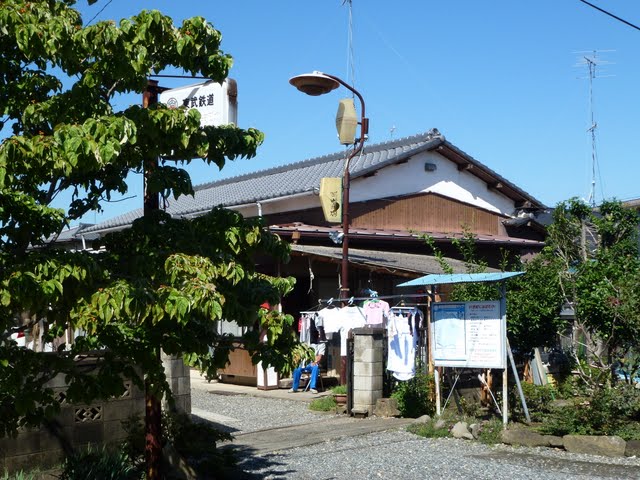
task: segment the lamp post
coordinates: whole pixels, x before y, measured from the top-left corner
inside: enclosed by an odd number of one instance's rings
[[[368,120],[365,116],[365,103],[361,94],[354,88],[336,76],[315,71],[311,73],[299,75],[291,78],[288,82],[304,93],[311,96],[318,96],[328,93],[342,85],[358,97],[361,105],[360,120],[360,137],[353,142],[354,147],[345,161],[342,182],[342,227],[343,231],[342,248],[340,299],[346,299],[349,295],[349,283],[348,279],[349,265],[348,255],[349,249],[349,200],[350,178],[349,165],[351,160],[361,151],[368,132]]]

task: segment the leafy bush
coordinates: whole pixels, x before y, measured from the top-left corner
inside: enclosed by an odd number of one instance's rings
[[[84,480],[88,479],[103,480],[117,480],[140,479],[142,473],[132,462],[128,454],[123,450],[110,450],[104,447],[98,448],[89,446],[84,450],[79,451],[66,458],[62,467],[62,471],[59,477],[60,480]]]
[[[416,418],[426,414],[432,415],[435,411],[435,406],[433,401],[434,379],[432,375],[422,373],[418,373],[411,380],[403,382],[398,382],[391,396],[398,401],[398,409],[403,417]]]
[[[622,438],[627,441],[632,440],[640,440],[640,423],[632,421],[619,425],[615,432],[616,435]]]
[[[309,409],[315,411],[331,411],[336,409],[337,403],[333,396],[326,396],[313,400],[309,405]]]
[[[588,421],[587,407],[576,402],[572,405],[564,406],[556,409],[547,416],[542,424],[537,429],[540,433],[561,436],[569,434],[573,434],[588,435],[595,434]]]
[[[538,422],[543,420],[553,410],[552,403],[559,395],[556,389],[553,385],[537,385],[522,381],[521,385],[525,397],[528,410],[532,421]],[[522,419],[525,417],[519,393],[516,386],[514,387],[509,397],[511,414],[515,418]]]
[[[549,414],[538,430],[544,433],[557,435],[574,434],[599,435],[618,435],[625,439],[631,439],[638,438],[639,428],[635,425],[640,418],[640,392],[630,385],[624,384],[619,384],[613,387],[604,387],[597,389],[591,397],[583,401],[576,401],[571,405],[556,409]]]

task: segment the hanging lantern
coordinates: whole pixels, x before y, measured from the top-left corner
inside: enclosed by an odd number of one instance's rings
[[[354,102],[352,98],[340,99],[336,119],[336,126],[338,133],[340,144],[345,145],[350,145],[355,143],[355,138],[358,121]]]

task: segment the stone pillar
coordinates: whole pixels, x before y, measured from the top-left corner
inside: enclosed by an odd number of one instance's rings
[[[384,343],[384,330],[380,328],[360,328],[352,330],[354,345],[353,380],[353,404],[351,413],[355,415],[362,414],[372,415],[377,401],[383,396],[383,380],[384,366],[383,361]]]

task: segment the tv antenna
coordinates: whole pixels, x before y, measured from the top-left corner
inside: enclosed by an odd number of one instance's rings
[[[591,139],[591,179],[588,203],[592,208],[596,206],[596,172],[598,168],[597,146],[596,139],[596,132],[598,125],[595,119],[593,95],[593,81],[597,78],[610,77],[614,75],[605,75],[596,73],[597,67],[611,64],[611,62],[598,59],[598,53],[605,52],[612,52],[616,50],[594,50],[583,52],[574,52],[580,55],[578,62],[575,66],[581,67],[586,66],[588,70],[589,90],[589,101],[590,125],[587,131],[590,135]]]
[[[343,0],[342,5],[348,5],[348,18],[347,59],[348,80],[350,80],[350,84],[355,87],[355,74],[354,57],[353,34],[353,9],[352,0]]]

